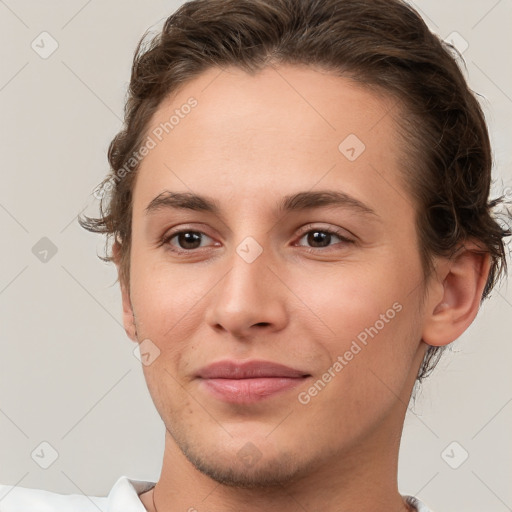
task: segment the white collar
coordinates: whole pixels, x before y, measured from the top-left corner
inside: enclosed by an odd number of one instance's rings
[[[122,475],[116,482],[109,493],[106,512],[147,512],[139,497],[139,495],[151,489],[157,483],[149,481],[132,479]]]

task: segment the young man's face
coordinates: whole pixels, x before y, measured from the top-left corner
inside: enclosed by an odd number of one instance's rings
[[[251,76],[237,69],[208,71],[160,106],[147,132],[156,144],[142,162],[134,191],[130,297],[135,317],[136,334],[148,363],[143,367],[149,390],[168,431],[166,449],[185,456],[198,469],[217,480],[244,486],[280,482],[342,463],[349,465],[369,453],[377,461],[396,448],[411,390],[427,346],[423,341],[422,274],[412,201],[399,180],[399,167],[404,165],[400,139],[389,111],[393,104],[344,79],[304,68],[283,66]],[[217,205],[217,213],[195,208],[147,207],[157,196],[167,193],[198,195]],[[342,203],[313,204],[310,195],[322,192],[353,198]],[[130,301],[124,289],[125,326],[134,340]],[[216,362],[230,362],[235,366],[221,365],[213,374],[204,369]],[[162,244],[161,240],[179,231],[187,232]],[[198,104],[183,108],[192,96]],[[242,367],[248,361],[267,364]],[[271,366],[285,365],[288,371]]]

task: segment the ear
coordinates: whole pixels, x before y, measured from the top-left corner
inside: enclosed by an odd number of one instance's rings
[[[436,346],[447,345],[458,338],[472,323],[478,312],[482,295],[488,276],[491,264],[490,253],[485,253],[474,243],[465,243],[452,259],[441,259],[438,266],[437,273],[431,286],[433,291],[426,302],[425,317],[422,336],[423,341],[429,345]]]
[[[129,291],[126,286],[126,284],[121,278],[120,272],[121,256],[121,247],[118,241],[116,240],[113,245],[112,249],[114,261],[118,272],[122,298],[123,318],[123,323],[126,334],[133,342],[138,342],[135,323],[135,319]]]

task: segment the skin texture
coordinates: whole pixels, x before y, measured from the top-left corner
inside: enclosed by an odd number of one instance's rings
[[[427,284],[423,283],[414,218],[414,206],[398,178],[403,158],[391,111],[394,100],[379,97],[351,81],[303,66],[268,67],[254,76],[234,68],[208,70],[162,103],[152,119],[148,135],[193,96],[199,103],[151,150],[141,164],[134,191],[130,280],[130,291],[121,283],[125,331],[133,341],[151,340],[161,353],[143,369],[149,391],[167,429],[162,474],[155,488],[140,497],[147,510],[170,511],[273,511],[408,510],[397,488],[397,460],[404,418],[416,376],[428,345],[446,345],[462,334],[475,318],[489,266],[489,258],[473,252],[469,241],[456,259],[437,259],[437,273]],[[311,374],[299,387],[249,405],[228,404],[211,395],[194,375],[201,367],[222,359],[274,361]],[[319,190],[345,192],[374,209],[376,216],[366,216],[355,210],[333,206],[281,213],[275,207],[284,195]],[[147,216],[144,210],[153,199],[166,190],[204,195],[219,202],[220,214],[163,208]],[[395,315],[383,326],[339,372],[332,371],[333,363],[349,349],[357,336],[378,321],[395,305]],[[348,160],[337,147],[350,134],[355,134],[367,147],[355,161]],[[171,250],[188,250],[183,238],[175,237],[161,246],[162,238],[181,229],[205,234],[186,255]],[[255,239],[263,252],[250,264],[236,250],[247,237]],[[331,368],[331,380],[304,405],[297,399]],[[334,235],[323,242],[310,233],[333,228],[354,242],[348,243]],[[252,462],[241,456],[249,450]]]

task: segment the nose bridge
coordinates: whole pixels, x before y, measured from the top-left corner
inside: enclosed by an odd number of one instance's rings
[[[269,257],[270,249],[266,248],[253,237],[249,236],[242,240],[234,249],[231,255],[229,264],[231,269],[222,288],[223,294],[224,307],[233,312],[242,311],[246,307],[256,307],[260,302],[260,305],[271,290],[272,283],[269,280],[270,270],[266,267],[269,263]]]
[[[270,256],[270,248],[261,244],[252,236],[248,236],[241,241],[236,247],[232,254],[229,292],[236,294],[246,294],[253,295],[252,300],[263,290],[263,284],[272,284],[267,282],[269,271],[268,267]]]
[[[229,271],[219,283],[217,291],[213,296],[207,321],[213,326],[222,326],[225,330],[241,335],[250,333],[251,327],[266,326],[275,329],[282,328],[286,320],[285,308],[282,295],[277,288],[277,284],[273,278],[273,273],[269,268],[272,258],[272,251],[253,237],[247,236],[236,246],[232,248],[232,252],[228,258]]]

